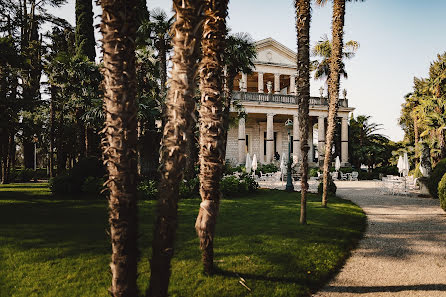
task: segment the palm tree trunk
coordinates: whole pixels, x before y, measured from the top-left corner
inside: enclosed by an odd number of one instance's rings
[[[323,183],[322,206],[327,207],[327,196],[329,168],[331,161],[331,150],[333,142],[333,138],[336,125],[336,120],[338,108],[340,72],[342,65],[343,32],[345,12],[345,0],[333,0],[333,11],[332,34],[333,39],[332,44],[332,54],[330,60],[330,73],[328,86],[329,88],[329,103],[328,120],[327,118],[328,125],[326,135],[325,155],[323,169]]]
[[[173,37],[172,41],[174,54],[172,58],[172,69],[169,92],[167,99],[164,130],[160,153],[160,181],[159,190],[160,196],[158,202],[157,214],[152,245],[151,274],[150,284],[146,296],[167,296],[168,286],[171,272],[170,265],[174,250],[174,240],[177,224],[177,213],[179,194],[179,184],[183,176],[183,171],[186,160],[185,154],[194,120],[195,101],[194,100],[199,43],[200,37],[197,33],[201,25],[203,1],[191,0],[173,0],[173,8],[176,13],[176,19],[172,27]]]
[[[139,2],[135,0],[101,0],[102,16],[101,31],[103,35],[104,88],[104,106],[106,115],[105,122],[103,145],[104,161],[108,171],[108,179],[107,184],[109,191],[109,218],[112,247],[112,260],[110,264],[112,279],[110,290],[111,296],[136,296],[138,292],[136,283],[137,277],[137,263],[138,255],[137,240],[138,234],[136,184],[137,176],[136,151],[137,139],[137,114],[136,89],[135,48],[137,13],[136,8]]]
[[[205,0],[205,19],[202,36],[202,57],[200,75],[201,104],[200,109],[200,193],[202,200],[195,226],[200,242],[200,247],[203,251],[202,258],[205,274],[212,274],[214,257],[213,242],[216,222],[221,194],[219,184],[223,173],[224,149],[223,108],[224,95],[223,88],[223,55],[225,44],[227,10],[228,0]]]
[[[50,119],[49,126],[50,124],[49,139],[49,176],[50,178],[54,177],[54,148],[55,128],[54,130],[55,122],[55,103],[54,103],[56,99],[56,87],[52,85],[50,87],[51,96],[50,103]]]
[[[299,112],[298,118],[299,118],[300,141],[301,159],[301,203],[300,224],[306,224],[306,206],[308,186],[308,156],[309,146],[308,141],[310,120],[309,115],[310,83],[310,51],[309,47],[311,14],[311,5],[310,0],[295,0],[296,18],[297,40],[298,55],[297,56],[297,97]]]

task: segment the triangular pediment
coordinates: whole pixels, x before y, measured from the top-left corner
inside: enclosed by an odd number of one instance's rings
[[[297,55],[296,53],[282,44],[271,38],[267,38],[256,42],[257,55],[256,62],[261,63],[270,64],[285,65],[289,65],[296,66]]]

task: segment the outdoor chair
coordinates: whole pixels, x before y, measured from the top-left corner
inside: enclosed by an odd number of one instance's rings
[[[347,181],[348,179],[348,174],[340,172],[341,177],[340,180]]]
[[[354,181],[358,181],[359,173],[355,171],[354,170],[351,174],[351,180]]]
[[[334,181],[338,180],[338,172],[334,171],[336,172],[331,172],[330,174],[332,178]]]

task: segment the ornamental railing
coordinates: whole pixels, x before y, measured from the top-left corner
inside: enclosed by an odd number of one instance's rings
[[[233,99],[239,101],[264,102],[278,103],[287,104],[297,104],[297,97],[294,95],[283,94],[261,93],[247,92],[233,91]],[[328,99],[319,97],[310,97],[309,105],[313,105],[328,106]],[[339,107],[348,107],[348,99],[339,99]]]

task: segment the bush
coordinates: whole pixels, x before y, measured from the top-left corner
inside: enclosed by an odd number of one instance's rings
[[[35,177],[35,173],[33,169],[28,168],[24,168],[17,171],[17,173],[16,180],[22,182],[28,182],[34,179]]]
[[[104,190],[104,182],[105,182],[104,178],[89,176],[85,179],[85,180],[82,186],[82,192],[89,195],[94,196],[104,195],[103,188]]]
[[[278,171],[279,169],[275,164],[271,163],[269,164],[262,164],[257,168],[256,173],[262,171],[262,173],[273,173]]]
[[[442,209],[446,211],[446,174],[444,174],[438,185],[438,196],[440,200],[440,205]]]
[[[141,181],[138,185],[137,189],[139,196],[144,200],[156,200],[158,197],[158,191],[156,183],[154,180],[147,180],[149,179]]]
[[[72,188],[72,180],[70,176],[68,175],[59,175],[49,180],[49,186],[51,191],[53,195],[62,195],[71,194]]]
[[[433,169],[433,170],[428,180],[428,186],[427,184],[430,193],[432,197],[437,198],[438,198],[438,187],[439,183],[443,176],[446,172],[446,159],[441,159],[437,164]]]
[[[71,177],[73,193],[78,193],[82,191],[82,187],[87,177],[92,176],[90,177],[102,178],[106,175],[106,171],[105,167],[100,159],[93,157],[87,157],[89,158],[84,158],[74,165],[73,168],[68,171],[68,175]]]
[[[339,171],[345,174],[348,173],[353,173],[351,172],[356,171],[354,168],[350,167],[343,167],[339,169]]]
[[[258,182],[250,175],[245,175],[242,177],[244,182],[246,183],[247,187],[247,191],[250,192],[250,193],[255,192],[258,190],[259,186]]]
[[[328,177],[328,185],[327,189],[328,191],[328,195],[333,196],[336,194],[337,187],[334,182],[331,176],[329,174]],[[318,189],[318,193],[322,195],[323,189],[323,183],[322,180],[319,184]]]
[[[361,169],[358,173],[358,179],[361,180],[368,180],[379,179],[379,172],[375,170],[376,171],[369,172],[362,170]]]
[[[179,194],[180,198],[191,198],[196,197],[199,193],[199,181],[198,177],[192,179],[185,181],[187,180],[184,180],[180,183],[179,188]]]
[[[315,167],[311,168],[309,170],[309,177],[316,177],[318,176],[319,168]]]
[[[239,179],[235,176],[225,176],[220,182],[220,189],[223,195],[223,196],[228,197],[234,196],[238,193],[239,189]]]

